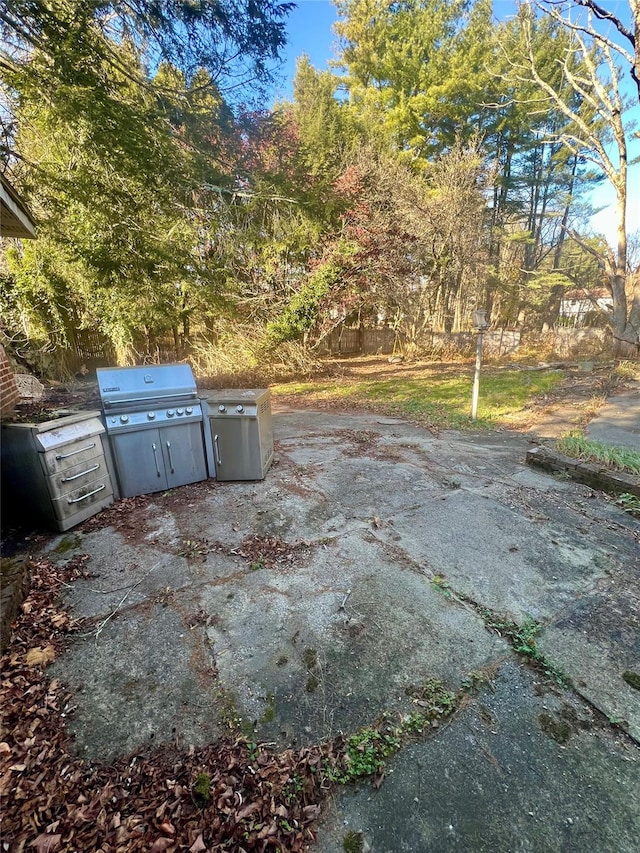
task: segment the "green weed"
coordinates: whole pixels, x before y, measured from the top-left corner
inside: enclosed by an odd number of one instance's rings
[[[540,631],[540,625],[535,619],[529,619],[520,624],[487,608],[479,608],[479,612],[487,628],[494,631],[509,641],[515,652],[527,658],[547,676],[563,686],[569,683],[568,677],[558,668],[550,662],[536,646],[536,638]]]
[[[447,690],[441,681],[429,678],[423,685],[411,691],[413,701],[421,709],[405,715],[395,725],[385,716],[378,727],[366,727],[347,738],[336,766],[325,766],[323,770],[325,778],[329,781],[344,784],[364,778],[381,774],[384,770],[387,759],[396,753],[402,745],[417,735],[421,735],[426,730],[438,725],[438,720],[448,717],[455,711],[464,692],[454,694]]]
[[[211,776],[207,773],[203,772],[198,775],[192,790],[192,797],[196,806],[200,808],[205,808],[209,803],[211,799]]]
[[[445,580],[443,576],[439,575],[435,575],[430,582],[431,587],[441,593],[444,597],[448,599],[452,597],[452,590],[449,584]]]
[[[640,517],[640,498],[630,493],[621,493],[616,501],[616,502],[624,511],[636,517]]]

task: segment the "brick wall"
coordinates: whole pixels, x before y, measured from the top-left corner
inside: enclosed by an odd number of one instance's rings
[[[13,372],[3,347],[0,344],[0,417],[7,416],[13,412],[15,406],[18,401],[18,393]]]

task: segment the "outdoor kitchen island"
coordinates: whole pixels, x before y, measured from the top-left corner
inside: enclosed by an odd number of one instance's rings
[[[211,391],[199,396],[191,367],[185,363],[120,368],[99,368],[97,372],[106,428],[112,448],[121,497],[152,493],[214,477],[220,480],[258,480],[264,478],[273,458],[273,437],[271,417],[270,393],[268,389],[239,389]]]

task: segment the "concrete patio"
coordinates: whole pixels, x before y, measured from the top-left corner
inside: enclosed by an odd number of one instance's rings
[[[75,615],[95,618],[90,627],[52,667],[52,674],[72,686],[77,707],[69,719],[80,755],[102,761],[166,742],[200,745],[239,724],[253,738],[283,747],[312,743],[371,724],[381,713],[402,714],[411,710],[411,689],[435,677],[455,691],[471,673],[483,673],[484,685],[452,720],[391,759],[384,785],[341,788],[322,819],[317,851],[339,853],[349,832],[375,853],[463,851],[638,850],[640,770],[640,693],[622,678],[623,672],[640,672],[638,577],[640,525],[599,493],[531,470],[523,463],[529,440],[507,432],[433,435],[413,424],[372,414],[336,414],[275,408],[276,459],[264,482],[203,483],[133,501],[48,544],[50,557],[62,561],[78,553],[88,554],[91,578],[75,582],[64,594]],[[532,618],[542,625],[537,647],[574,685],[565,688],[545,679],[512,650],[505,637],[484,627],[482,608],[522,621]]]

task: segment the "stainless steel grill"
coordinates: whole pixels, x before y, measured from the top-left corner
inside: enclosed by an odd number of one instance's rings
[[[207,475],[204,445],[202,408],[198,398],[195,380],[190,366],[185,364],[172,364],[121,368],[98,368],[97,374],[106,427],[111,443],[120,490],[123,498],[155,492],[206,479]]]

